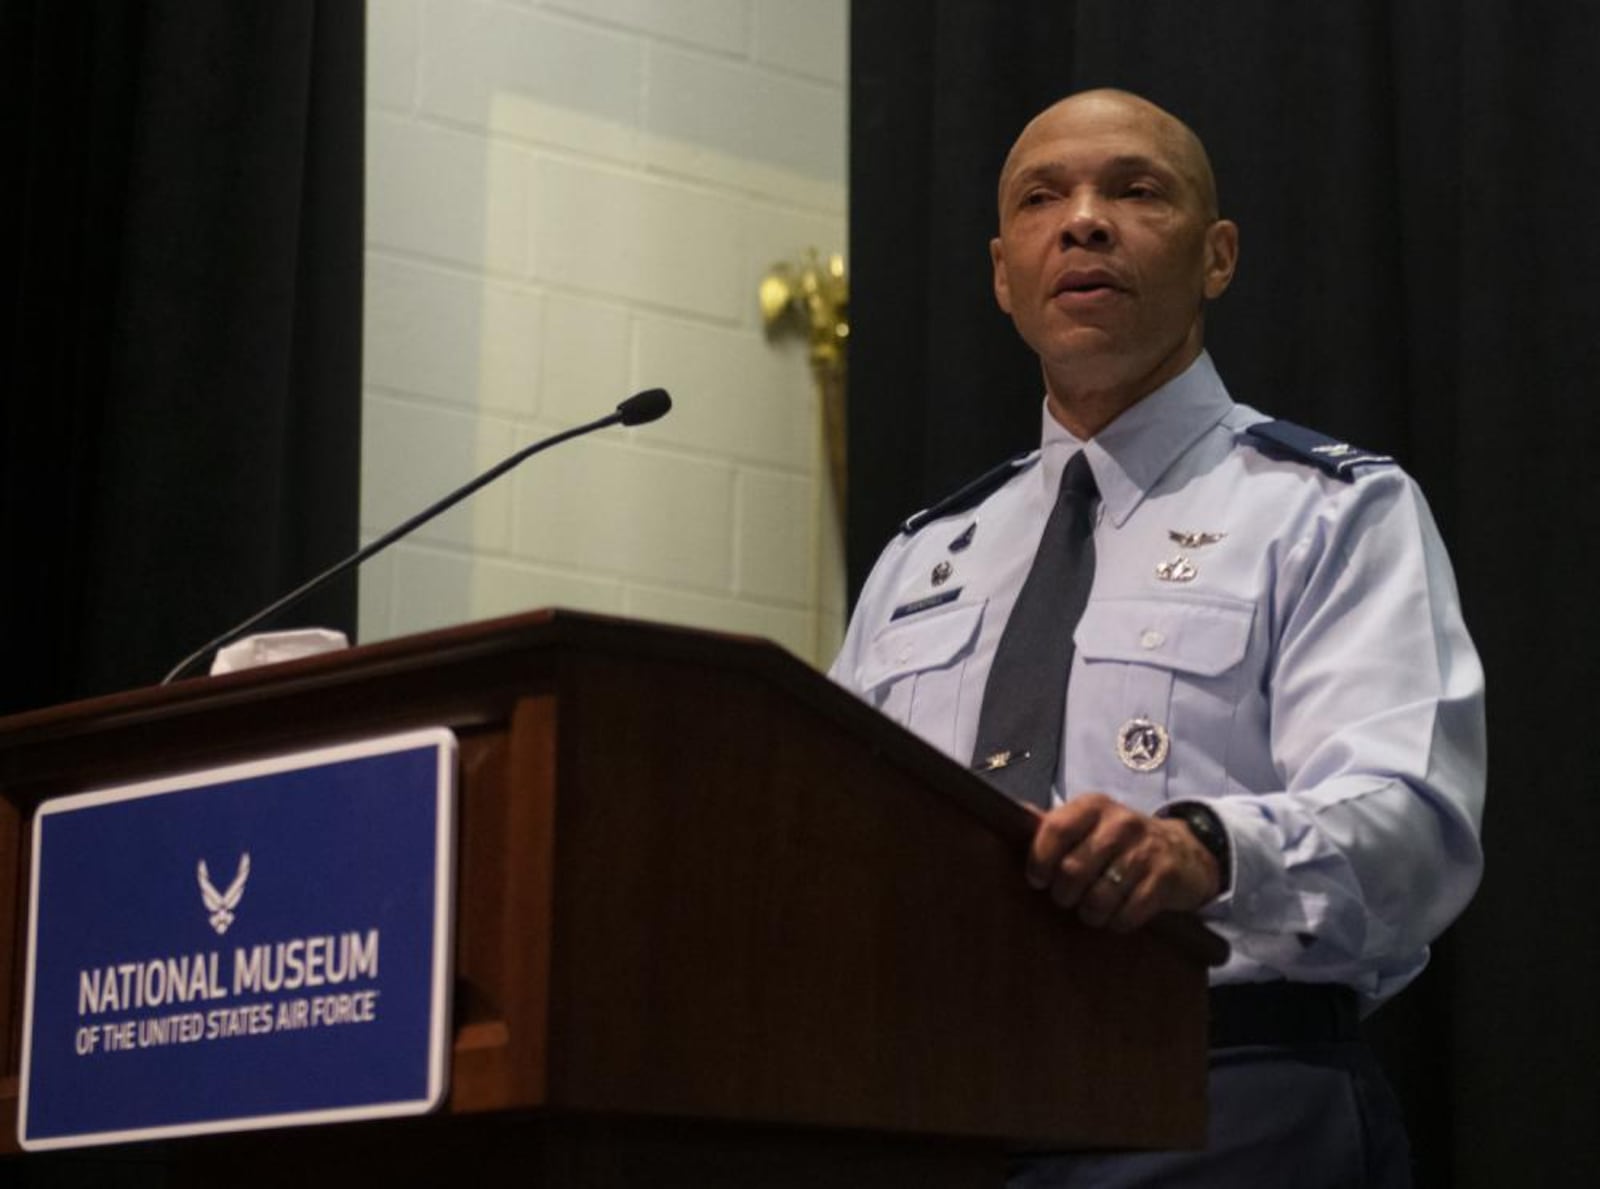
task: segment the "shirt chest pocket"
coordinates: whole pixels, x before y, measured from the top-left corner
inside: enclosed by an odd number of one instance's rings
[[[963,691],[963,677],[981,626],[987,601],[954,604],[888,624],[871,642],[857,670],[857,682],[875,707],[953,757],[955,725]]]
[[[1188,600],[1134,598],[1097,601],[1087,608],[1074,635],[1078,663],[1069,694],[1069,764],[1076,769],[1072,783],[1120,789],[1151,805],[1178,797],[1216,794],[1225,782],[1229,738],[1250,667],[1247,663],[1255,608],[1249,603],[1226,599]],[[1135,720],[1145,720],[1165,732],[1170,748],[1164,760],[1152,767],[1139,755],[1131,765],[1118,751],[1118,737]]]

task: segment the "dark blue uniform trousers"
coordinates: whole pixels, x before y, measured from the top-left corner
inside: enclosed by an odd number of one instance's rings
[[[1208,1145],[1204,1151],[1078,1155],[1038,1154],[1017,1157],[1011,1168],[1007,1189],[1130,1189],[1134,1187],[1247,1189],[1403,1189],[1411,1185],[1409,1149],[1398,1105],[1368,1046],[1358,1039],[1284,1045],[1252,1045],[1212,1049],[1209,1077],[1210,1113]]]

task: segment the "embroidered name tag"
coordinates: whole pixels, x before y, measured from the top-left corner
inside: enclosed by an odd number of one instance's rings
[[[962,588],[956,588],[925,597],[900,606],[894,609],[891,615],[891,622],[953,602],[960,595]]]

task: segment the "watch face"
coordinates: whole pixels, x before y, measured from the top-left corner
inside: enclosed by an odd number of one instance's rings
[[[1223,890],[1227,890],[1231,883],[1231,857],[1228,837],[1217,815],[1205,805],[1190,804],[1184,806],[1175,814],[1213,857],[1218,864]]]

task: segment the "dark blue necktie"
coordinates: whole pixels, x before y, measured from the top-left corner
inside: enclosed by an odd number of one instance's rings
[[[1095,563],[1093,532],[1097,488],[1086,455],[1080,450],[1065,466],[1056,502],[1047,522],[1032,565],[1000,638],[983,697],[972,767],[1013,798],[1048,810],[1053,779],[1059,763],[1067,686],[1074,653],[1073,633],[1086,605],[1093,582]]]

